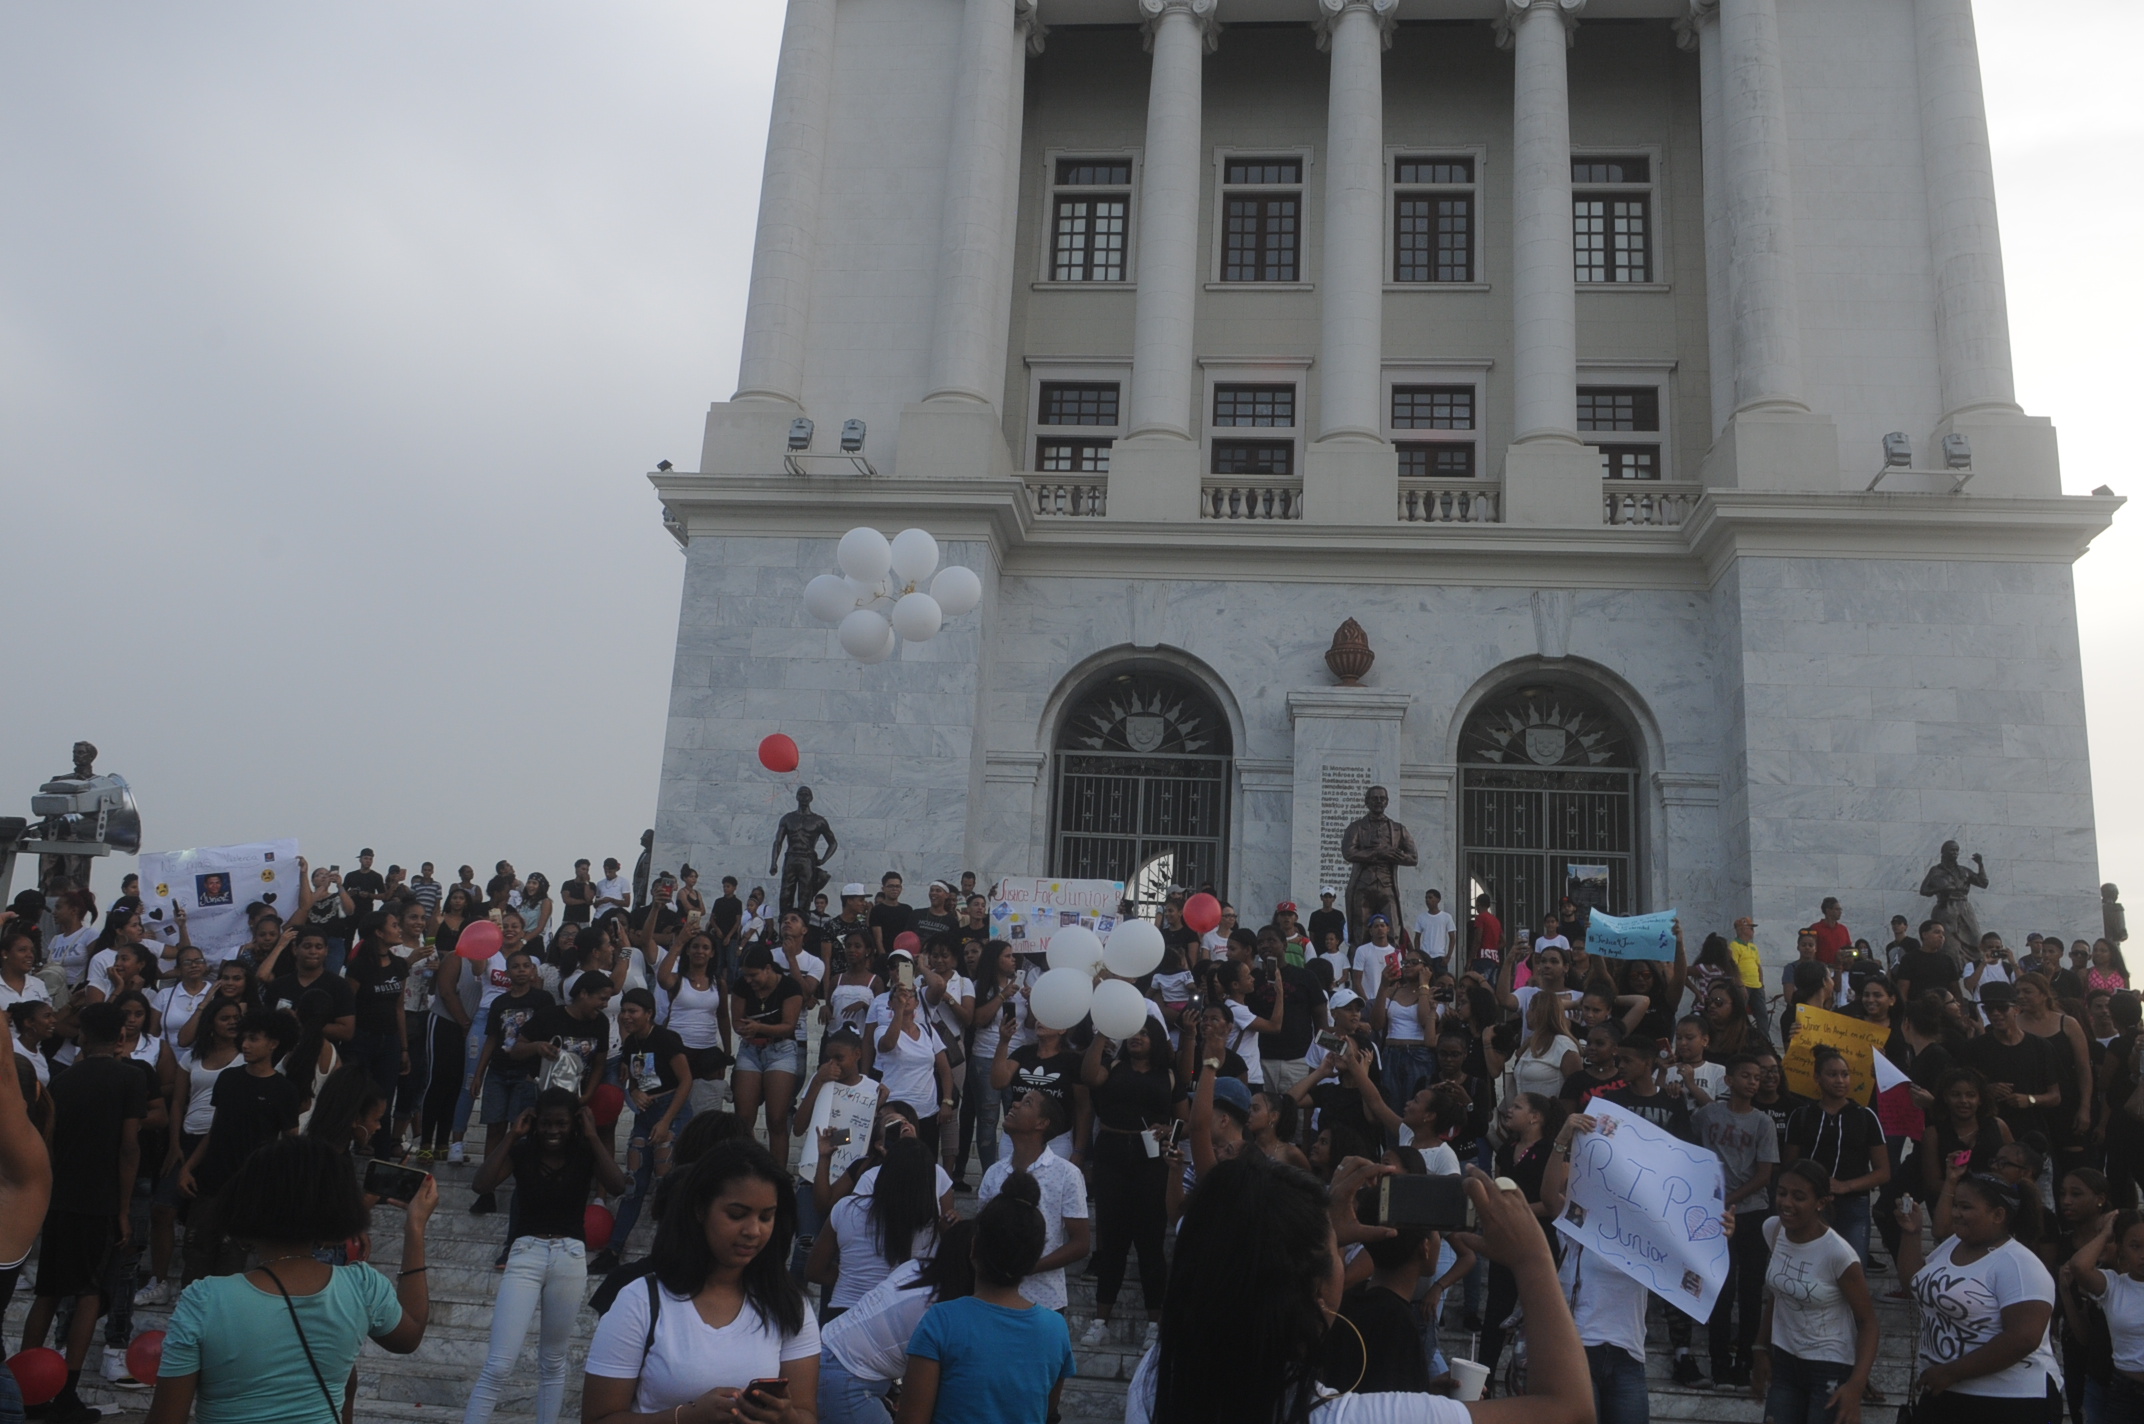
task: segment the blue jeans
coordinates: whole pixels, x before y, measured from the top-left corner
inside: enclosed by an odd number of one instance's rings
[[[1433,1048],[1425,1043],[1415,1044],[1387,1045],[1383,1055],[1386,1100],[1395,1113],[1403,1112],[1409,1100],[1434,1079],[1437,1066]]]
[[[1596,1398],[1597,1424],[1649,1424],[1649,1406],[1645,1367],[1619,1345],[1586,1345],[1589,1370]]]
[[[1770,1424],[1830,1424],[1833,1410],[1826,1404],[1832,1393],[1852,1372],[1852,1366],[1832,1362],[1804,1360],[1775,1348],[1771,1350],[1771,1384],[1766,1400],[1765,1415]]]
[[[2084,1383],[2084,1424],[2128,1424],[2144,1417],[2144,1387],[2119,1374],[2114,1374],[2108,1383],[2102,1384],[2087,1376]],[[5,1421],[4,1409],[0,1409],[0,1421]]]
[[[804,1058],[803,1045],[791,1038],[774,1042],[741,1041],[737,1050],[736,1072],[782,1072],[801,1077]]]
[[[20,1390],[12,1371],[0,1367],[0,1424],[25,1424],[24,1406]]]
[[[1835,1197],[1832,1213],[1832,1227],[1855,1251],[1866,1271],[1868,1267],[1872,1217],[1870,1196],[1866,1193]]]
[[[883,1400],[895,1382],[888,1380],[866,1380],[851,1374],[840,1363],[831,1350],[822,1350],[818,1390],[818,1424],[884,1424],[888,1417]]]
[[[473,1093],[476,1068],[486,1038],[479,1025],[472,1025],[466,1037],[460,1080],[460,1090],[454,1107],[452,1135],[455,1140],[460,1140],[466,1131],[474,1103]],[[444,1071],[446,1065],[435,1065],[435,1071]]]
[[[568,1356],[587,1275],[584,1244],[577,1240],[524,1237],[512,1243],[492,1316],[489,1355],[472,1389],[464,1415],[464,1424],[487,1424],[497,1407],[500,1388],[512,1376],[531,1323],[540,1315],[538,1360],[539,1374],[535,1415],[538,1424],[556,1424],[561,1415],[567,1378]]]
[[[629,1190],[619,1203],[609,1248],[623,1255],[629,1235],[653,1186],[657,1153],[650,1143],[653,1128],[668,1109],[675,1094],[674,1090],[652,1097],[646,1110],[635,1110],[629,1140],[628,1161],[631,1166],[631,1180]],[[693,1115],[689,1102],[679,1108],[678,1115],[671,1125],[673,1140]]]

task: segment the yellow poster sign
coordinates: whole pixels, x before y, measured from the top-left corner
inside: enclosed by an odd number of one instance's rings
[[[1872,1102],[1875,1090],[1873,1060],[1887,1042],[1891,1031],[1888,1025],[1864,1021],[1804,1004],[1797,1010],[1796,1031],[1782,1064],[1787,1090],[1814,1099],[1823,1096],[1814,1076],[1814,1049],[1825,1044],[1841,1050],[1852,1070],[1851,1097],[1865,1106]]]

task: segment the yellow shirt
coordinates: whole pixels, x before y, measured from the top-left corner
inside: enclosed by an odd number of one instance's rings
[[[1758,949],[1752,942],[1731,941],[1730,949],[1745,988],[1762,990],[1763,986],[1761,959]]]

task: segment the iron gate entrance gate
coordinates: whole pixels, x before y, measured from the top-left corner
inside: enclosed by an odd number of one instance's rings
[[[1573,866],[1607,867],[1603,911],[1620,914],[1636,909],[1637,864],[1634,748],[1619,719],[1590,695],[1561,687],[1529,685],[1495,698],[1470,717],[1461,739],[1461,862],[1472,896],[1488,893],[1510,939],[1535,928],[1569,890]]]
[[[1214,885],[1225,899],[1230,765],[1228,727],[1209,697],[1188,683],[1155,672],[1120,674],[1091,690],[1065,719],[1054,760],[1052,873],[1060,877],[1121,880],[1143,915],[1156,912],[1168,887]]]

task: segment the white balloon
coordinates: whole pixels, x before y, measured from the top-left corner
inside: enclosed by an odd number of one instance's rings
[[[1050,968],[1074,968],[1092,978],[1094,968],[1104,960],[1103,943],[1094,932],[1078,925],[1068,925],[1055,930],[1047,944],[1046,958]]]
[[[1073,1028],[1087,1016],[1094,994],[1091,977],[1087,970],[1071,968],[1053,968],[1036,980],[1029,993],[1030,1009],[1035,1019],[1044,1026],[1061,1031]]]
[[[847,532],[837,545],[837,563],[844,573],[862,583],[871,584],[882,580],[889,571],[892,547],[878,530],[867,527],[858,527]]]
[[[897,601],[890,616],[891,625],[900,637],[912,642],[926,641],[936,635],[941,627],[943,615],[939,605],[928,593],[915,592],[904,595]]]
[[[804,591],[804,604],[807,612],[814,618],[826,623],[838,623],[856,606],[855,585],[839,574],[821,574],[810,580]]]
[[[884,616],[870,609],[855,609],[842,618],[838,631],[839,642],[846,652],[861,660],[875,662],[884,658],[887,643],[891,636],[891,628]]]
[[[1119,923],[1105,944],[1104,963],[1111,973],[1125,979],[1135,979],[1153,972],[1161,963],[1165,949],[1164,936],[1156,924],[1149,920],[1129,919]]]
[[[879,648],[869,654],[859,657],[859,661],[866,664],[875,664],[885,661],[893,656],[898,646],[898,637],[888,625],[885,630],[883,642]]]
[[[929,590],[948,618],[960,617],[979,605],[983,591],[980,579],[973,571],[963,566],[951,565],[939,571],[932,582]]]
[[[1096,1031],[1110,1039],[1120,1041],[1139,1031],[1148,1019],[1147,1000],[1134,985],[1123,979],[1111,979],[1094,986],[1089,1009]]]
[[[903,584],[923,585],[937,567],[940,555],[938,543],[928,532],[919,528],[909,528],[898,533],[890,543],[891,568]]]

